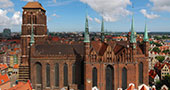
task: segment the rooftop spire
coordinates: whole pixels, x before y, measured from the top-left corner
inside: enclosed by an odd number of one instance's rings
[[[105,36],[104,33],[105,35],[104,30],[104,20],[102,16],[102,20],[101,29],[101,40],[103,43]]]
[[[90,42],[89,33],[88,20],[88,13],[86,13],[86,16],[85,27],[84,40],[84,42]]]
[[[144,36],[143,40],[146,42],[149,41],[148,36],[147,25],[145,21],[145,27]]]
[[[132,20],[131,29],[131,33],[130,42],[132,43],[136,43],[136,34],[134,28],[134,16],[132,16]]]
[[[33,29],[34,31],[33,27],[33,23],[32,23],[31,36],[30,43],[31,47],[35,42],[34,38],[34,34]]]

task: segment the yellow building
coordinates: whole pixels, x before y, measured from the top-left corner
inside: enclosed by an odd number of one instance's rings
[[[169,64],[164,64],[164,65],[161,70],[161,79],[167,75],[169,75],[170,73],[170,69]]]

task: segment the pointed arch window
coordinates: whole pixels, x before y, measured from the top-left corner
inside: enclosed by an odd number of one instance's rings
[[[93,87],[96,86],[97,88],[97,68],[95,66],[92,71],[92,75]]]
[[[143,84],[143,63],[141,61],[139,64],[139,84]]]
[[[46,64],[46,86],[49,87],[50,87],[50,65],[48,64]]]
[[[36,83],[38,84],[42,84],[42,65],[40,63],[36,63]]]
[[[58,87],[59,87],[59,64],[57,62],[55,65],[55,86]]]
[[[75,84],[76,84],[76,66],[75,62],[72,66],[72,83]]]
[[[68,86],[68,66],[65,62],[64,67],[64,86]]]
[[[27,17],[27,24],[31,24],[31,16],[29,14]]]
[[[106,68],[105,77],[106,75],[106,90],[113,90],[114,88],[114,68],[110,65],[109,64]]]
[[[127,69],[124,67],[122,70],[122,89],[125,90],[127,87]]]

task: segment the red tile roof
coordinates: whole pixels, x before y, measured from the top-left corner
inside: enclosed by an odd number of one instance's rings
[[[13,68],[18,69],[19,68],[19,64],[15,64],[13,67]]]
[[[32,90],[32,87],[30,82],[29,79],[27,83],[21,82],[17,82],[19,83],[15,86],[7,90]]]
[[[0,69],[2,70],[7,68],[9,67],[5,64],[0,64]]]
[[[99,41],[95,41],[91,42],[91,44],[93,48],[96,52],[97,53],[99,54],[97,55],[103,55],[106,50],[108,45]]]
[[[2,84],[8,82],[10,80],[7,74],[3,75],[0,75],[0,84]]]

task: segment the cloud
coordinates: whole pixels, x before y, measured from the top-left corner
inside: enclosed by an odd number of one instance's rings
[[[87,18],[91,21],[93,21],[93,18],[88,15]]]
[[[7,8],[15,6],[14,5],[12,1],[8,0],[0,0],[0,8]]]
[[[170,12],[170,0],[151,0],[149,1],[153,3],[153,5],[152,10],[159,11],[165,11]]]
[[[101,22],[98,18],[94,18],[94,21],[98,23],[102,23]]]
[[[126,9],[127,5],[131,5],[131,4],[130,0],[106,0],[108,1],[104,0],[79,0],[82,2],[89,5],[89,6],[101,15],[105,20],[106,21],[112,22],[116,21],[122,17],[124,17],[131,14],[131,13],[130,11]]]
[[[21,24],[22,21],[21,14],[18,10],[17,12],[15,12],[11,19],[12,23],[11,21],[11,24],[16,25],[17,25]]]
[[[146,10],[145,9],[141,9],[140,11],[146,18],[153,19],[160,17],[159,15],[152,13],[148,14]]]
[[[0,9],[0,26],[4,26],[17,25],[21,24],[22,21],[21,14],[19,11],[15,12],[12,17],[8,17],[7,15],[8,11],[6,10],[4,10]]]
[[[60,6],[67,5],[75,1],[79,1],[77,0],[57,0],[59,1],[55,0],[50,0],[52,1],[48,1],[47,6]]]
[[[30,2],[37,1],[39,0],[20,0],[23,1]]]
[[[57,18],[61,17],[60,16],[56,14],[51,15]]]

